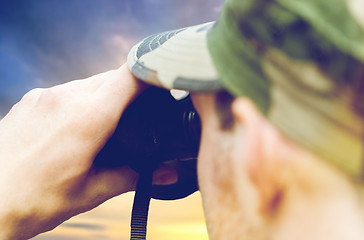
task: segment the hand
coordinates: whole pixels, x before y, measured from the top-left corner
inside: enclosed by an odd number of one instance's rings
[[[29,238],[53,228],[74,215],[92,209],[108,199],[125,192],[134,190],[138,176],[133,170],[128,167],[108,170],[95,169],[92,164],[94,158],[114,131],[123,112],[128,105],[144,88],[141,82],[136,81],[124,64],[120,69],[107,72],[82,80],[74,81],[47,89],[35,89],[27,93],[0,122],[0,239],[20,239]],[[168,184],[176,181],[176,176],[167,169],[162,169],[154,175],[154,183]]]

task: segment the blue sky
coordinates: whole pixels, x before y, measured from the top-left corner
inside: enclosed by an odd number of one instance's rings
[[[119,66],[124,60],[131,46],[140,39],[153,33],[215,20],[223,1],[217,0],[109,0],[75,0],[71,1],[43,0],[22,1],[18,0],[0,0],[0,117],[4,115],[14,103],[20,99],[26,92],[35,87],[47,87],[75,79],[82,78]]]

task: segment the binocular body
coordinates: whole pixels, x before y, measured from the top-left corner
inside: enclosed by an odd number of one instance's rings
[[[201,127],[200,120],[189,97],[189,96],[177,101],[167,90],[154,87],[150,87],[137,98],[124,112],[113,135],[96,157],[94,161],[94,166],[102,168],[110,168],[128,165],[141,174],[146,171],[154,170],[158,168],[161,163],[171,164],[178,171],[178,182],[172,185],[164,186],[153,186],[152,191],[152,198],[169,200],[182,198],[198,190],[196,165],[200,139]]]

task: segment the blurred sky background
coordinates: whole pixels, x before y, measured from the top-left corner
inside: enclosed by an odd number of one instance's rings
[[[128,52],[132,45],[143,38],[153,33],[201,23],[217,19],[223,0],[77,0],[22,0],[0,0],[0,118],[4,116],[9,110],[26,92],[35,87],[47,87],[76,79],[87,77],[100,72],[119,67],[125,60]],[[74,218],[49,233],[43,234],[33,239],[125,239],[129,239],[129,220],[133,194],[128,194],[111,200],[93,211]],[[150,240],[179,239],[207,239],[199,192],[185,199],[171,202],[152,201],[148,234]]]
[[[62,1],[52,0],[0,0],[0,116],[4,115],[14,103],[18,101],[26,92],[35,87],[46,87],[72,80],[82,78],[117,67],[124,61],[131,46],[139,40],[153,33],[211,21],[216,19],[222,4],[223,0],[86,0],[66,0]]]

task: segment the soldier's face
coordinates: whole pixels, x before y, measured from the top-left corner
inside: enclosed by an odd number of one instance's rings
[[[250,100],[240,98],[234,100],[232,108],[234,122],[232,127],[227,130],[221,128],[220,119],[216,110],[214,94],[191,94],[192,101],[201,119],[202,131],[198,163],[198,176],[208,231],[211,240],[229,239],[250,239],[254,240],[273,239],[285,240],[298,239],[328,239],[332,240],[345,239],[363,239],[364,233],[363,222],[364,210],[358,203],[357,187],[353,185],[339,174],[338,170],[287,139],[257,110]]]
[[[219,119],[217,115],[214,96],[213,94],[192,94],[191,96],[195,107],[200,116],[202,125],[202,131],[198,163],[198,174],[200,190],[202,195],[205,215],[210,239],[252,239],[256,240],[263,239],[262,224],[258,210],[258,194],[251,181],[246,175],[244,158],[249,157],[245,154],[250,152],[245,150],[247,146],[244,137],[244,127],[238,126],[234,126],[228,130],[221,130]]]

